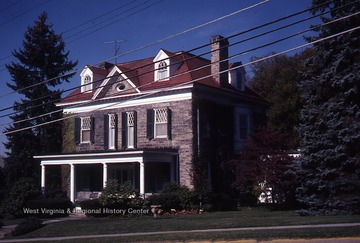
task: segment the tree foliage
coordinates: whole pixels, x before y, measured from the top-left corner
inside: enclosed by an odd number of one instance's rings
[[[44,117],[42,114],[56,111],[56,107],[54,103],[59,100],[61,92],[54,88],[64,81],[67,81],[72,75],[63,76],[78,64],[68,60],[69,52],[65,52],[65,44],[61,36],[55,33],[51,24],[46,23],[48,17],[46,13],[42,13],[35,22],[34,26],[28,28],[24,36],[23,47],[18,50],[14,50],[13,54],[17,61],[6,66],[11,76],[12,80],[6,84],[13,90],[22,96],[21,100],[14,103],[13,109],[16,113],[10,117],[14,123],[3,131],[7,134],[8,142],[4,145],[9,151],[5,160],[5,167],[7,178],[7,182],[11,184],[18,178],[26,176],[38,176],[39,172],[39,167],[37,163],[33,158],[33,155],[38,154],[61,152],[61,123],[53,123],[43,126],[33,127],[35,128],[12,133],[12,131],[41,124],[61,117],[61,112],[53,113]]]
[[[314,52],[310,49],[306,50],[293,56],[281,55],[270,58],[263,61],[252,64],[251,68],[253,75],[250,83],[252,88],[254,89],[266,98],[272,105],[267,112],[268,120],[268,125],[292,136],[298,141],[298,134],[297,129],[299,122],[299,115],[302,105],[298,86],[301,79],[301,74],[304,70],[304,60]],[[275,53],[270,53],[262,57],[252,57],[253,61],[273,54]]]
[[[317,54],[307,60],[307,68],[300,86],[304,107],[301,112],[301,121],[300,128],[302,156],[296,169],[298,176],[302,182],[297,191],[298,200],[308,206],[303,213],[315,214],[360,213],[360,101],[359,97],[360,79],[360,52],[359,29],[315,44],[314,49]],[[336,0],[314,9],[313,14],[330,9],[332,13],[323,17],[322,21],[326,23],[334,19],[346,16],[360,11],[360,2],[351,0]],[[307,38],[313,40],[341,32],[359,26],[360,16],[358,14],[349,18],[317,28],[317,36]],[[313,0],[313,5],[322,4],[323,0]]]
[[[286,172],[290,164],[293,162],[294,158],[289,155],[289,151],[293,146],[293,140],[287,135],[271,128],[258,128],[251,136],[243,152],[241,152],[240,157],[227,163],[224,167],[233,168],[233,173],[235,176],[235,180],[233,184],[242,195],[254,194],[258,197],[261,192],[259,188],[260,183],[265,183],[267,187],[271,187],[275,190],[282,191],[286,194],[290,195],[291,188],[294,187],[295,182]]]

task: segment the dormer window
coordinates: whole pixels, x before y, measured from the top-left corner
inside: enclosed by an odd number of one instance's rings
[[[91,92],[92,90],[92,80],[90,75],[86,75],[83,80],[82,88],[82,92]]]
[[[169,78],[168,66],[166,62],[164,61],[160,61],[162,62],[159,62],[157,70],[157,80],[164,80]]]

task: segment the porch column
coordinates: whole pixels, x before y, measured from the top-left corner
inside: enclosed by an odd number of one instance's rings
[[[45,196],[45,165],[41,165],[41,195],[44,196]]]
[[[75,202],[75,171],[74,164],[70,164],[70,200],[71,202]]]
[[[140,194],[144,195],[145,193],[145,175],[144,162],[140,162]]]
[[[107,164],[105,163],[103,163],[103,188],[107,187],[106,186],[107,180],[108,175],[107,177]]]

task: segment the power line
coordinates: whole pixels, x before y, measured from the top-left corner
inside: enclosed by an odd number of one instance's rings
[[[330,12],[330,11],[324,13],[312,16],[277,28],[273,29],[243,40],[235,42],[228,46],[230,46],[235,45],[261,36],[270,33],[280,30],[308,20]],[[244,31],[239,32],[228,37],[228,39],[263,27],[283,20],[294,16],[302,13],[306,11],[308,11],[308,9],[306,9],[290,15],[278,19],[249,29]],[[51,94],[46,96],[41,97],[25,103],[26,104],[40,100],[40,99],[49,97],[79,88],[85,86],[85,84],[83,85],[77,86],[73,88],[61,91],[55,94]],[[210,45],[209,43],[192,49],[187,51],[187,52],[191,52],[193,51]],[[147,64],[142,66],[141,66],[131,71],[148,66],[153,64]],[[198,56],[202,56],[211,53],[211,50],[200,55]],[[0,118],[17,113],[19,112],[15,112],[6,115],[0,116]],[[0,110],[1,111],[7,110],[12,108],[13,106],[6,108]],[[105,78],[95,81],[94,83],[100,82],[107,78]],[[61,98],[49,102],[47,103],[52,103],[61,99]],[[40,104],[42,105],[37,105],[32,108],[35,108],[45,104]],[[180,54],[175,54],[175,55],[171,57],[171,58],[175,57]],[[343,6],[336,9],[339,9],[347,6],[345,5]],[[195,58],[196,56],[192,57],[187,59],[190,59]],[[147,73],[143,73],[139,75],[143,75]],[[76,94],[72,96],[76,96],[78,94]],[[129,77],[132,78],[134,77]]]
[[[229,14],[208,22],[178,33],[156,41],[141,47],[132,50],[120,55],[115,56],[118,57],[130,54],[149,47],[165,41],[178,36],[189,32],[194,30],[205,26],[219,21],[250,9],[256,7],[269,1],[271,0],[265,0],[263,1],[258,3],[242,9],[236,11]],[[77,69],[75,70],[56,77],[48,79],[49,80],[44,80],[35,84],[19,89],[15,90],[11,92],[0,95],[0,98],[15,93],[43,84],[62,77],[72,75],[82,70],[83,69]],[[91,66],[95,66],[103,62],[109,61],[115,58],[116,57],[113,57],[97,63]]]
[[[167,91],[174,88],[179,87],[193,83],[199,81],[203,79],[209,78],[215,75],[223,73],[253,64],[262,61],[297,50],[319,42],[333,38],[338,36],[344,34],[360,29],[360,26],[339,33],[310,42],[290,49],[281,52],[265,57],[231,68],[225,70],[217,73],[204,76],[194,80],[190,80],[190,81],[169,87],[164,88],[147,94],[143,94],[137,97],[127,100],[126,102],[137,99],[143,98],[161,92]],[[7,135],[12,133],[26,130],[56,122],[71,118],[77,116],[76,114],[74,115],[68,116],[64,118],[60,118],[55,120],[27,127],[11,131],[0,134],[2,135]],[[94,109],[93,111],[106,109],[112,106],[120,104],[125,101],[120,101],[98,109]],[[243,55],[244,51],[228,58],[227,60]],[[95,102],[94,100],[89,103]],[[199,68],[204,68],[203,66]],[[83,105],[85,104],[81,104],[81,106]],[[75,108],[74,107],[69,108]]]

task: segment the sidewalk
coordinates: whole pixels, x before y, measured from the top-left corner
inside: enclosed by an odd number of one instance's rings
[[[54,241],[61,241],[81,239],[91,239],[95,238],[112,237],[142,236],[153,235],[165,234],[184,233],[195,233],[218,232],[243,231],[248,230],[262,230],[285,229],[315,228],[336,227],[343,227],[360,226],[360,223],[345,223],[341,224],[331,224],[309,225],[303,225],[281,226],[257,227],[231,228],[221,229],[212,229],[196,230],[174,231],[164,231],[152,232],[132,233],[111,234],[95,235],[72,236],[54,237],[32,238],[22,239],[8,239],[0,240],[0,243],[6,242],[10,243],[15,242],[30,242],[47,241],[45,242]],[[360,237],[352,237],[350,238],[343,238],[335,239],[337,238],[325,239],[281,239],[266,241],[247,240],[231,241],[227,241],[230,242],[248,243],[269,242],[274,242],[279,243],[292,242],[301,243],[305,242],[316,243],[323,243],[327,242],[336,243],[350,243],[360,242]],[[225,242],[223,241],[211,241],[212,242]],[[199,241],[203,243],[210,241]]]

